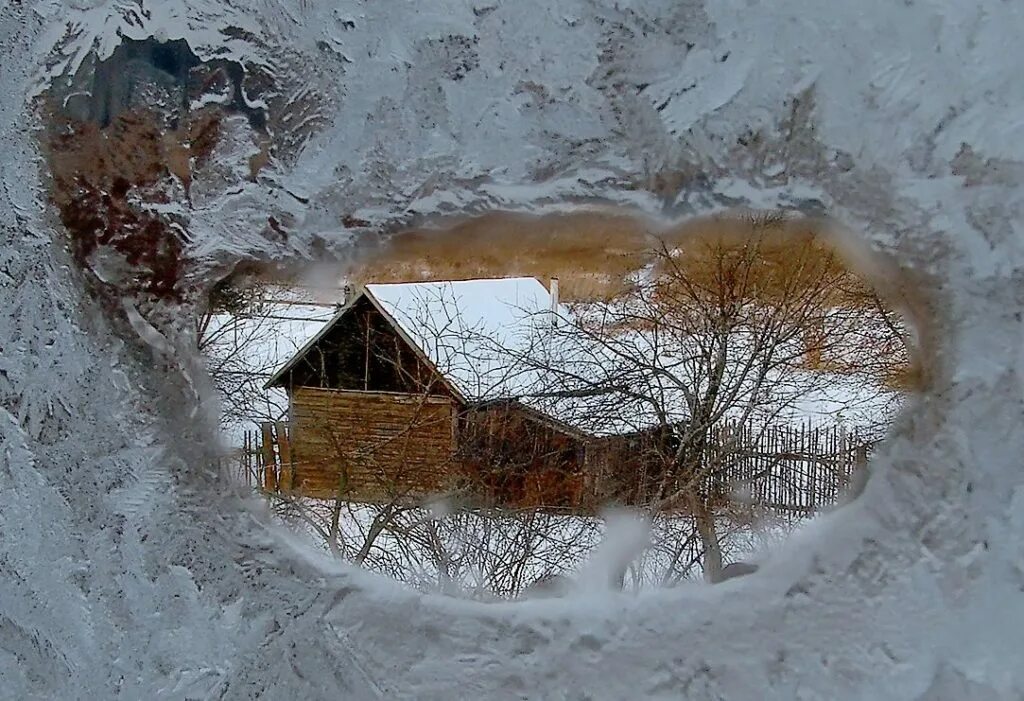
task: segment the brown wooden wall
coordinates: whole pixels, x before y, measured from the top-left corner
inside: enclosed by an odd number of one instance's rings
[[[647,504],[657,490],[662,477],[665,464],[674,452],[673,446],[667,443],[659,431],[655,430],[626,435],[601,437],[588,442],[586,449],[586,461],[590,492],[599,504],[638,505]]]
[[[467,410],[459,419],[459,458],[468,497],[474,497],[489,505],[518,508],[547,507],[579,507],[585,498],[584,489],[583,441],[514,402],[503,402]]]
[[[345,499],[371,501],[409,498],[430,495],[446,488],[452,473],[456,408],[451,398],[440,396],[337,390],[302,387],[293,390],[291,398],[291,445],[294,463],[291,487],[307,496],[333,498],[344,481]],[[287,476],[281,479],[287,489],[289,481]]]

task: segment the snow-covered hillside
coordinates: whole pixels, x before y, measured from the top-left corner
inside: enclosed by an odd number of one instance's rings
[[[1019,78],[1024,5],[1003,0],[821,3],[808,0],[566,0],[559,2],[236,0],[27,0],[0,3],[0,658],[0,698],[361,698],[1018,699],[1024,696],[1024,474],[1021,470],[1024,354],[1024,85]],[[656,223],[734,206],[785,207],[831,216],[865,249],[887,254],[905,271],[895,283],[917,304],[919,332],[933,354],[926,392],[908,405],[860,498],[793,537],[753,575],[712,587],[695,585],[626,596],[597,591],[565,599],[487,605],[412,592],[311,551],[274,526],[260,505],[233,492],[212,469],[217,408],[195,352],[195,316],[206,289],[240,262],[271,261],[292,268],[327,257],[351,263],[383,233],[428,219],[494,210],[569,212],[584,205],[622,205]]]

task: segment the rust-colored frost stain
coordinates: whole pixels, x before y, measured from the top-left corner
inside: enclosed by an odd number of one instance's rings
[[[72,250],[76,262],[83,268],[90,268],[90,257],[102,247],[109,247],[123,256],[126,263],[134,269],[133,278],[126,286],[128,291],[141,292],[158,299],[181,301],[180,281],[183,263],[183,244],[179,236],[171,231],[167,223],[152,215],[136,210],[127,200],[127,195],[132,186],[126,179],[119,177],[112,182],[109,192],[102,190],[81,177],[77,177],[72,190],[72,196],[60,209],[62,221],[70,234]]]
[[[97,281],[110,292],[145,296],[155,300],[181,301],[185,250],[185,226],[172,216],[155,212],[151,205],[164,205],[187,197],[190,159],[205,157],[216,143],[216,118],[203,117],[193,139],[191,129],[164,133],[155,115],[128,113],[120,115],[104,130],[92,124],[66,121],[61,132],[50,139],[48,152],[53,180],[52,196],[69,237],[72,255],[81,268],[95,272]],[[96,255],[118,255],[128,269],[115,281],[96,269]]]
[[[189,293],[186,282],[190,196],[194,174],[208,163],[223,134],[224,115],[245,115],[256,140],[267,146],[266,115],[263,108],[249,105],[242,86],[247,74],[242,66],[223,60],[200,61],[184,41],[133,40],[125,38],[110,57],[100,60],[93,57],[66,83],[55,84],[41,108],[47,118],[43,141],[51,176],[51,198],[67,231],[69,247],[76,263],[89,274],[90,285],[108,303],[127,296],[142,302],[182,302]],[[219,97],[213,102],[198,99],[210,94]]]

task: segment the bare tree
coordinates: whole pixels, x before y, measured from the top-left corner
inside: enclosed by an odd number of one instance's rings
[[[684,511],[693,517],[702,548],[704,575],[714,580],[723,565],[716,515],[729,507],[732,486],[726,478],[735,460],[756,448],[757,438],[741,446],[720,429],[726,422],[769,430],[773,424],[816,412],[833,416],[849,413],[874,420],[878,429],[886,421],[899,397],[891,383],[909,364],[901,321],[831,251],[809,236],[779,244],[770,225],[756,227],[749,239],[704,238],[673,246],[661,241],[651,252],[652,264],[627,293],[611,303],[578,307],[572,318],[558,319],[528,349],[517,351],[517,368],[535,378],[529,398],[600,431],[634,436],[626,445],[635,457],[605,496],[645,506],[654,512]],[[767,470],[779,456],[764,455]]]
[[[286,412],[286,406],[276,397],[263,389],[263,383],[277,361],[274,356],[258,351],[275,333],[279,321],[274,313],[275,307],[267,299],[267,287],[258,283],[226,280],[218,284],[211,293],[207,307],[195,324],[198,349],[205,359],[208,372],[222,400],[221,423],[224,429],[263,420],[276,421]]]
[[[486,462],[487,457],[470,455],[463,449],[435,460],[424,473],[417,440],[422,432],[449,428],[446,417],[430,410],[451,393],[439,376],[395,348],[396,338],[375,332],[370,319],[357,314],[358,336],[367,353],[359,378],[349,378],[363,390],[372,389],[371,370],[403,392],[404,419],[371,436],[351,441],[352,426],[326,415],[314,421],[304,416],[303,430],[307,447],[313,432],[324,455],[299,454],[297,462],[281,467],[283,474],[294,469],[294,477],[282,476],[280,490],[266,493],[278,515],[315,535],[333,554],[416,587],[464,594],[480,598],[516,596],[536,579],[558,574],[583,557],[595,540],[600,524],[596,518],[583,519],[553,509],[519,508],[509,503],[492,504],[495,485],[485,478],[494,471],[510,472],[508,463],[480,472],[465,469],[466,465]],[[428,313],[425,299],[406,311],[417,315],[420,326],[441,361],[442,374],[450,374],[464,355],[458,345],[472,335],[447,298]],[[330,489],[310,489],[302,483],[304,474],[321,475],[327,473],[336,476]],[[493,381],[483,366],[472,366],[481,382]]]

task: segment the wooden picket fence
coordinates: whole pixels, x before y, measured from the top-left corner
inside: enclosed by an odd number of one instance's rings
[[[741,499],[776,511],[795,513],[812,513],[835,503],[856,469],[866,464],[875,442],[867,437],[839,426],[792,425],[788,424],[761,426],[726,421],[712,430],[708,458],[711,466],[709,492]]]
[[[285,422],[261,422],[258,429],[245,432],[242,447],[239,452],[239,472],[244,482],[249,486],[273,492],[290,489],[292,460],[288,428]]]

